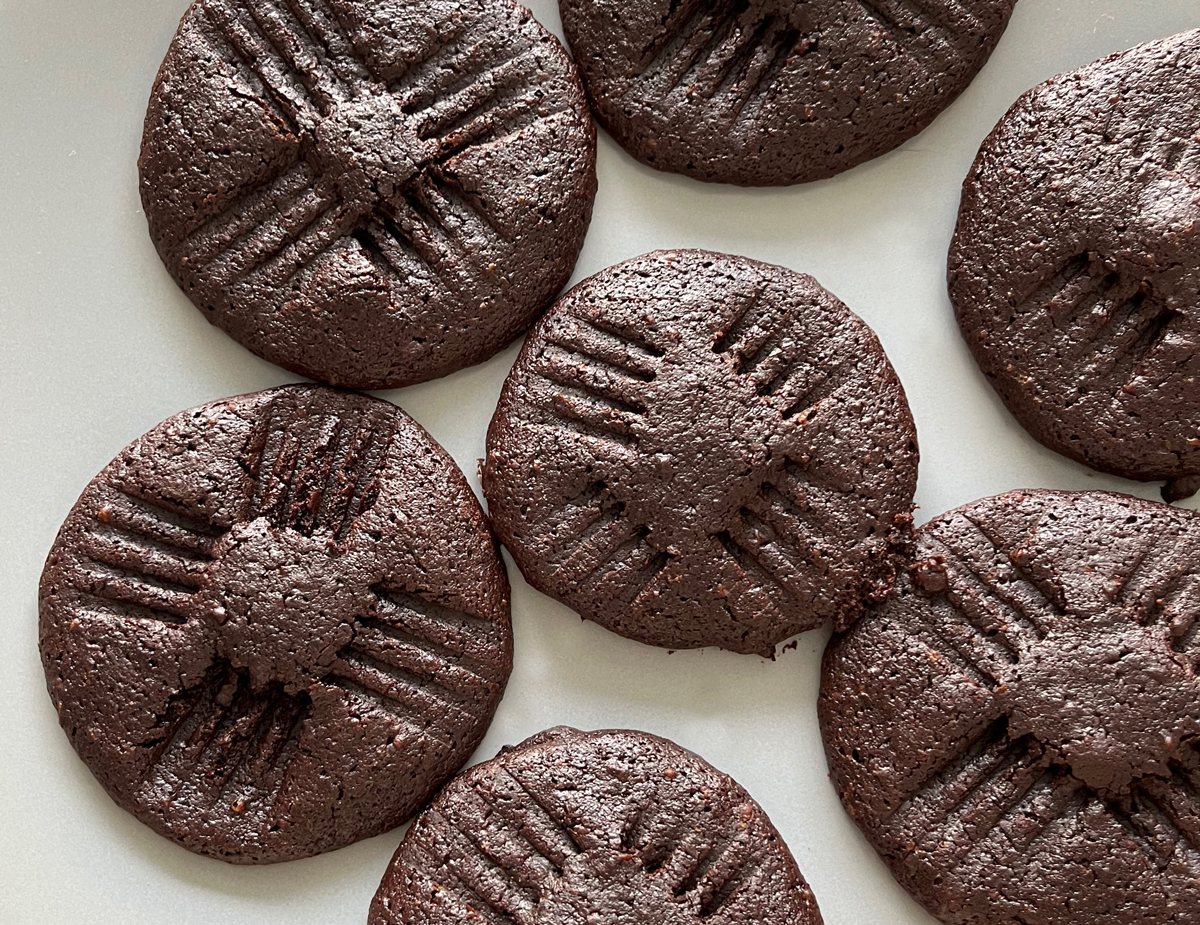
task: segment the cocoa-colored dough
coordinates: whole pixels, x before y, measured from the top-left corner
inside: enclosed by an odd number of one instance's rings
[[[650,166],[703,180],[748,185],[790,184],[828,177],[885,153],[922,130],[965,89],[986,62],[1006,27],[1016,0],[587,0],[559,0],[564,31],[577,61],[596,117],[628,152]]]
[[[1047,81],[1020,98],[986,140],[965,183],[957,228],[949,256],[949,290],[963,335],[984,374],[1019,422],[1045,446],[1096,469],[1133,479],[1176,480],[1163,491],[1166,501],[1188,496],[1200,485],[1200,352],[1200,52],[1200,30],[1139,46]]]
[[[194,851],[238,863],[260,863],[304,857],[380,833],[403,822],[468,759],[484,734],[501,696],[512,665],[507,580],[484,515],[453,460],[413,421],[386,401],[321,387],[299,386],[230,398],[175,415],[130,445],[86,489],[59,532],[41,579],[40,646],[51,697],[73,746],[114,800],[160,833]]]
[[[536,736],[455,778],[414,822],[388,868],[371,908],[368,925],[681,925],[704,922],[714,925],[821,925],[816,903],[784,842],[763,811],[735,781],[676,744],[644,733],[625,730],[586,732],[560,726]]]
[[[999,495],[949,512],[917,530],[914,566],[898,593],[830,645],[825,657],[818,711],[832,777],[850,815],[911,894],[946,925],[1061,925],[1194,923],[1200,920],[1200,651],[1200,515],[1123,495],[1034,490]]]
[[[700,251],[657,252],[608,268],[565,294],[531,332],[502,393],[488,436],[483,485],[496,531],[531,584],[584,616],[630,638],[672,649],[714,645],[739,652],[771,655],[777,642],[828,621],[843,629],[860,615],[865,601],[886,596],[908,540],[917,470],[916,434],[902,388],[873,331],[810,277],[747,259]]]
[[[589,222],[595,189],[595,132],[576,70],[558,40],[511,0],[197,0],[184,16],[152,90],[139,161],[142,200],[154,243],[169,272],[208,319],[256,354],[302,375],[344,387],[390,388],[434,378],[488,358],[526,328],[568,281]]]

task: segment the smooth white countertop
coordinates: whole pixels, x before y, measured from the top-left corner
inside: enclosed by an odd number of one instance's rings
[[[294,380],[210,327],[170,280],[151,246],[137,194],[136,161],[148,89],[187,0],[0,0],[0,602],[0,924],[360,925],[401,830],[310,860],[260,868],[240,868],[193,855],[156,835],[112,803],[69,747],[46,694],[36,646],[36,587],[42,563],[59,525],[85,484],[126,444],[166,416],[203,402]],[[963,179],[980,142],[1014,99],[1039,81],[1122,48],[1200,25],[1200,0],[1021,0],[999,48],[972,86],[923,134],[886,156],[828,181],[785,189],[751,190],[706,185],[643,168],[601,133],[596,214],[574,279],[657,247],[701,247],[750,256],[813,274],[876,329],[906,388],[918,426],[922,454],[918,520],[1011,487],[1106,488],[1157,498],[1157,487],[1099,475],[1039,447],[1008,415],[972,363],[953,320],[944,285],[945,261]],[[580,619],[526,586],[510,563],[517,662],[506,695],[477,760],[550,725],[640,728],[672,738],[733,775],[763,804],[793,850],[829,925],[931,925],[931,919],[896,886],[845,813],[828,780],[815,717],[819,661],[827,633],[809,633],[775,662],[709,650],[671,654],[622,639]],[[477,463],[495,401],[517,349],[514,345],[486,364],[422,386],[382,393],[418,419],[454,456],[478,492]],[[543,24],[560,30],[555,0],[526,0]]]

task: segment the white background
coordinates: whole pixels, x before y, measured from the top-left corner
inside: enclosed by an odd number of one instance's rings
[[[68,746],[45,692],[36,646],[36,585],[44,558],[61,521],[84,486],[125,444],[177,410],[295,378],[255,357],[207,324],[166,275],[151,245],[138,201],[135,166],[147,94],[186,0],[0,0],[0,514],[0,924],[20,923],[288,923],[364,923],[371,896],[401,835],[399,830],[315,859],[262,868],[240,868],[188,854],[114,806]],[[656,247],[701,247],[747,255],[813,274],[875,328],[906,386],[921,437],[920,522],[958,504],[1014,487],[1108,488],[1156,498],[1158,487],[1097,475],[1040,447],[1013,422],[976,371],[954,324],[944,285],[944,265],[963,178],[983,137],[1021,92],[1052,75],[1137,43],[1200,25],[1200,0],[1021,0],[998,50],[971,87],[930,129],[895,152],[828,181],[783,190],[752,191],[702,184],[640,167],[601,132],[596,213],[574,279]],[[529,589],[509,563],[517,659],[508,692],[476,761],[551,724],[640,728],[672,738],[735,776],[764,805],[795,853],[830,925],[931,925],[932,920],[899,890],[842,810],[826,775],[814,710],[824,632],[809,633],[775,662],[711,650],[671,654],[617,638]],[[383,393],[420,421],[453,455],[475,486],[487,422],[516,351],[515,345],[483,365],[422,386]],[[554,0],[532,0],[537,18],[559,32]]]

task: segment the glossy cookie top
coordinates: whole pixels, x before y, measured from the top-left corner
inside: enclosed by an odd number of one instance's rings
[[[388,402],[324,387],[287,387],[216,402],[173,416],[130,445],[86,489],[62,527],[41,577],[40,643],[50,693],[72,744],[114,800],[151,827],[194,851],[245,864],[284,860],[329,850],[400,824],[466,761],[486,730],[512,667],[507,581],[486,520],[454,462],[409,418]]]
[[[588,224],[595,187],[595,135],[576,70],[557,40],[511,0],[473,0],[375,4],[359,0],[197,0],[183,18],[152,90],[139,161],[142,199],[154,242],[171,275],[209,319],[258,355],[298,373],[333,384],[363,388],[395,387],[436,377],[487,358],[524,330],[567,282]]]

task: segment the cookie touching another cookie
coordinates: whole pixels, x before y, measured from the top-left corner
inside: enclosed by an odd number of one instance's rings
[[[387,389],[438,377],[488,358],[523,331],[566,284],[583,242],[595,192],[595,132],[577,73],[558,40],[511,0],[379,4],[356,0],[197,0],[184,16],[151,91],[139,162],[142,201],[154,243],[170,274],[207,318],[253,352],[294,372],[339,386]]]
[[[922,130],[965,89],[990,56],[1006,26],[1016,0],[823,0],[803,3],[776,0],[559,0],[564,30],[582,74],[596,118],[630,154],[650,166],[703,180],[756,186],[800,183],[834,175],[893,149]]]
[[[1200,646],[1200,514],[1117,494],[1029,490],[985,499],[944,514],[917,530],[914,566],[898,593],[831,644],[825,656],[818,711],[832,778],[850,814],[908,892],[946,925],[1004,925],[1015,922],[1085,925],[1108,920],[1139,925],[1200,919]]]
[[[916,433],[901,386],[873,331],[810,277],[748,259],[700,251],[665,251],[626,261],[585,280],[560,299],[530,334],[505,385],[489,431],[482,481],[495,528],[529,583],[591,620],[632,639],[676,649],[715,645],[738,652],[771,655],[777,642],[827,622],[845,629],[869,601],[886,597],[908,541],[917,468]]]
[[[949,289],[961,331],[980,368],[1018,421],[1042,444],[1088,466],[1131,479],[1167,481],[1165,500],[1187,497],[1200,483],[1200,236],[1200,31],[1192,31],[1131,49],[1051,79],[1020,98],[984,143],[964,186],[958,222],[949,257]]]
[[[764,812],[734,780],[674,743],[645,733],[623,730],[584,732],[560,726],[540,734],[457,777],[417,818],[394,856],[372,904],[368,925],[459,925],[464,922],[529,925],[681,925],[701,922],[770,925],[821,925],[816,903],[785,843]]]
[[[379,833],[403,822],[468,759],[490,723],[512,666],[507,580],[485,517],[460,472],[428,435],[399,409],[376,398],[300,385],[218,401],[174,416],[131,444],[88,486],[63,525],[47,560],[40,589],[40,646],[51,699],[74,748],[114,801],[154,829],[191,850],[237,863],[263,863],[309,856]]]

